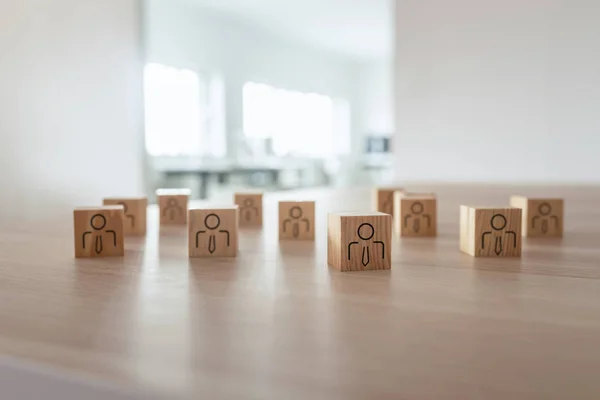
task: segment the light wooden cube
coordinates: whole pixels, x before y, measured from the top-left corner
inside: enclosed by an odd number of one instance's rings
[[[343,271],[380,270],[391,270],[391,231],[392,219],[391,215],[379,212],[365,213],[355,212],[357,213],[329,213],[328,218],[328,265]]]
[[[75,257],[79,258],[86,257],[103,257],[124,256],[124,213],[123,206],[118,205],[116,206],[83,207],[74,209],[74,241]]]
[[[489,208],[471,207],[462,205],[460,209],[460,250],[475,257],[520,257],[522,240],[521,233],[521,225],[522,211],[518,208]]]
[[[263,220],[263,193],[235,193],[234,198],[234,202],[239,208],[239,226],[262,226]]]
[[[396,233],[401,236],[416,237],[432,237],[437,235],[437,200],[433,194],[421,194],[396,192],[394,199],[394,224]]]
[[[125,198],[106,198],[102,201],[104,205],[122,205],[124,212],[124,236],[135,235],[142,235],[146,234],[146,230],[147,204],[148,202],[146,197]]]
[[[315,201],[279,201],[279,239],[314,240],[315,236]]]
[[[238,249],[238,206],[227,206],[227,207],[200,209],[189,209],[188,241],[189,257],[195,258],[206,257],[236,257]]]
[[[158,199],[158,203],[160,215],[160,225],[183,225],[187,224],[188,206],[189,197],[192,192],[188,189],[157,189],[156,194]]]
[[[536,237],[562,237],[564,226],[564,200],[557,198],[531,198],[520,196],[512,196],[510,200],[511,206],[522,209],[522,232],[523,236]]]
[[[404,188],[397,188],[387,187],[383,188],[377,187],[373,189],[373,202],[375,211],[381,212],[393,215],[394,211],[394,194],[398,192],[404,192]]]

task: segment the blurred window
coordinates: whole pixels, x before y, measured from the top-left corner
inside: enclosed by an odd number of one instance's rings
[[[247,82],[243,87],[243,127],[245,136],[250,139],[263,139],[271,141],[274,153],[279,156],[289,155],[302,157],[321,158],[328,158],[338,155],[348,154],[350,150],[350,109],[347,101],[313,93],[305,93],[275,88],[269,85],[251,82]]]

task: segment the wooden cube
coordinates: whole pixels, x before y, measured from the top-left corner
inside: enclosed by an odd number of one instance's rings
[[[398,188],[387,187],[385,188],[373,188],[373,202],[375,211],[382,212],[388,214],[393,215],[394,211],[394,194],[397,192],[404,192],[404,189]]]
[[[158,189],[156,192],[160,215],[160,225],[183,225],[187,224],[188,206],[189,197],[192,192],[188,189]]]
[[[188,241],[189,257],[193,258],[208,257],[236,257],[238,249],[238,206],[229,206],[225,207],[189,210]]]
[[[433,194],[421,194],[396,192],[394,200],[394,224],[396,233],[401,236],[414,237],[432,237],[437,235],[437,200]]]
[[[239,208],[239,226],[262,226],[263,220],[263,193],[235,193],[234,198],[234,202]]]
[[[365,213],[329,213],[328,218],[328,265],[343,271],[380,270],[391,270],[391,231],[392,219],[391,215],[379,212]]]
[[[279,201],[279,239],[310,240],[314,240],[315,236],[315,201]]]
[[[460,209],[460,250],[475,257],[520,257],[522,240],[521,233],[521,225],[522,211],[518,208],[489,208],[471,207],[462,205]]]
[[[75,257],[79,258],[86,257],[99,257],[124,256],[124,211],[121,205],[114,206],[84,207],[74,209],[74,241]]]
[[[146,235],[147,198],[145,197],[137,197],[135,198],[106,198],[102,201],[104,205],[122,205],[124,210],[124,236],[135,235]]]
[[[536,237],[562,237],[564,226],[564,200],[557,198],[531,198],[520,196],[512,196],[510,200],[511,206],[522,209],[522,232],[523,236]]]

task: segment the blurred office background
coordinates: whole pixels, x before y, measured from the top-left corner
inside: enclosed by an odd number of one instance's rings
[[[190,186],[195,196],[203,198],[241,188],[257,188],[263,190],[281,190],[317,186],[343,186],[391,179],[390,138],[393,131],[392,80],[392,5],[390,0],[362,0],[353,2],[312,0],[293,2],[273,0],[145,0],[143,24],[145,55],[144,80],[146,149],[149,156],[149,188]]]

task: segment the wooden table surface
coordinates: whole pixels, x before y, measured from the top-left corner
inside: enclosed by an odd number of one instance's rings
[[[17,357],[121,385],[163,391],[194,398],[221,399],[600,399],[600,188],[567,187],[563,188],[442,186],[413,188],[439,193],[439,237],[432,239],[393,239],[393,271],[339,273],[326,266],[326,212],[331,211],[371,209],[369,189],[322,190],[265,195],[265,228],[240,231],[240,257],[230,260],[187,259],[186,228],[158,229],[156,208],[150,208],[148,237],[127,240],[124,259],[73,259],[72,214],[59,215],[54,223],[28,223],[0,228],[0,353]],[[566,230],[564,239],[525,240],[522,259],[474,259],[459,251],[458,204],[506,205],[511,194],[557,195],[566,198]],[[276,203],[278,199],[317,199],[317,238],[315,242],[279,242],[277,238]]]

